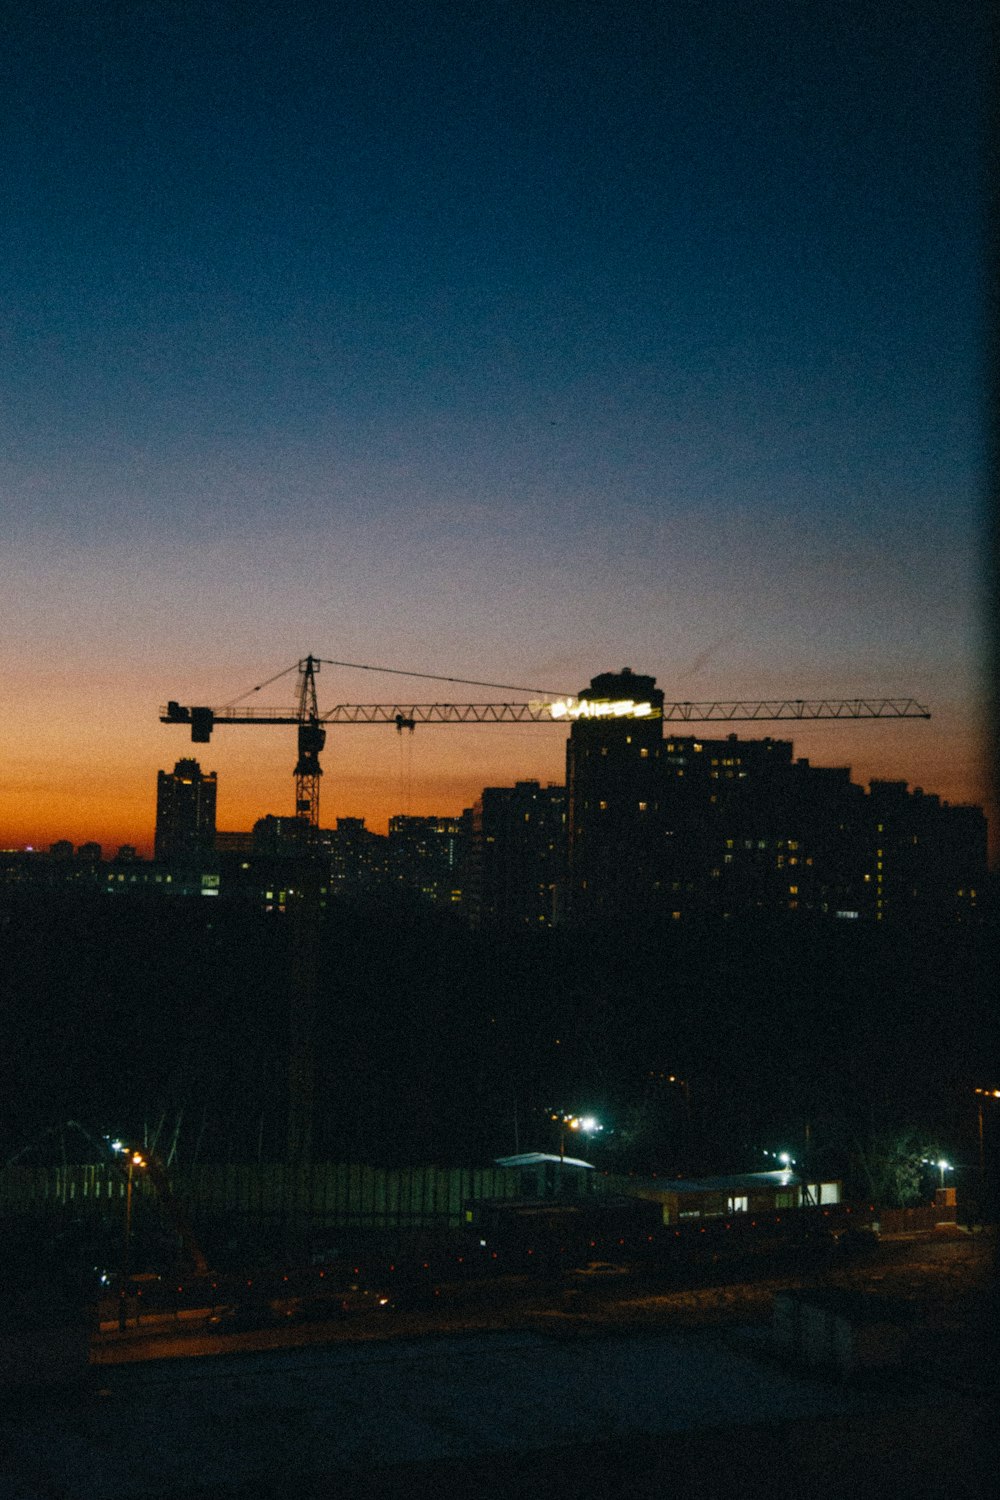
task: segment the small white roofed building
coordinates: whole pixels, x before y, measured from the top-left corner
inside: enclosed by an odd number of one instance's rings
[[[690,1219],[732,1216],[736,1214],[768,1214],[783,1210],[833,1205],[841,1203],[841,1184],[837,1181],[808,1183],[791,1170],[779,1170],[695,1179],[631,1179],[627,1188],[618,1188],[640,1198],[661,1204],[663,1224],[674,1224]]]

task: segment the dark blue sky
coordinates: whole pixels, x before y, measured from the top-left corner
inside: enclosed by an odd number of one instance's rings
[[[571,689],[624,661],[658,676],[669,697],[914,691],[938,710],[933,732],[816,740],[804,752],[975,796],[975,553],[980,474],[983,37],[973,3],[609,3],[233,4],[26,4],[8,18],[0,91],[4,215],[0,231],[0,473],[15,587],[14,626],[0,660],[18,721],[50,722],[50,702],[94,683],[136,733],[127,754],[163,763],[154,707],[165,696],[223,698],[305,652]],[[535,766],[537,741],[497,741],[469,773],[559,774],[557,745]],[[393,696],[383,681],[330,681],[332,701]],[[345,754],[341,785],[359,777],[348,812],[385,800]],[[450,742],[439,773],[458,801],[463,749]],[[6,771],[31,802],[27,740]],[[51,753],[72,780],[62,723]],[[42,647],[50,681],[26,655]]]

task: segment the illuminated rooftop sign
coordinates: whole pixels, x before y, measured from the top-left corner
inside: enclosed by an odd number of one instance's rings
[[[631,699],[615,700],[569,698],[552,702],[549,706],[550,717],[555,720],[602,719],[652,719],[661,717],[660,710],[648,702],[637,702]]]

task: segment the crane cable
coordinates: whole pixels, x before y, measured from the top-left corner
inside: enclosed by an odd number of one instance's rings
[[[508,691],[535,693],[545,697],[559,698],[570,696],[562,691],[491,682],[413,671],[324,659],[317,658],[322,664],[402,676],[448,682],[463,685],[479,686]]]
[[[479,686],[506,691],[534,693],[547,698],[558,698],[572,696],[561,691],[507,684],[502,684],[422,672],[413,672],[379,666],[346,662],[320,658],[312,658],[318,664],[431,680],[448,682],[460,685]],[[243,700],[260,691],[298,668],[297,662],[234,698],[225,705],[226,709],[235,707]]]
[[[260,684],[249,689],[231,700],[225,705],[226,709],[234,707],[244,699],[260,691],[291,672],[298,669],[298,662],[282,670]]]

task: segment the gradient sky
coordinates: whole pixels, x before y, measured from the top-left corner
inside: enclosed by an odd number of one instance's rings
[[[912,694],[932,707],[931,723],[819,725],[794,736],[798,753],[870,776],[899,777],[956,801],[983,800],[979,745],[978,549],[982,458],[983,35],[978,5],[825,0],[366,0],[366,4],[195,0],[29,1],[8,9],[0,78],[0,482],[5,611],[0,643],[0,845],[94,839],[151,846],[157,770],[192,752],[219,775],[219,827],[246,828],[260,814],[292,810],[293,730],[220,728],[207,748],[157,722],[161,702],[224,703],[307,653],[568,692],[623,664],[656,675],[668,698]],[[332,730],[324,761],[323,818],[460,811],[486,783],[563,779],[564,732],[532,728]],[[320,704],[514,696],[323,668]],[[261,701],[290,702],[279,683]]]

